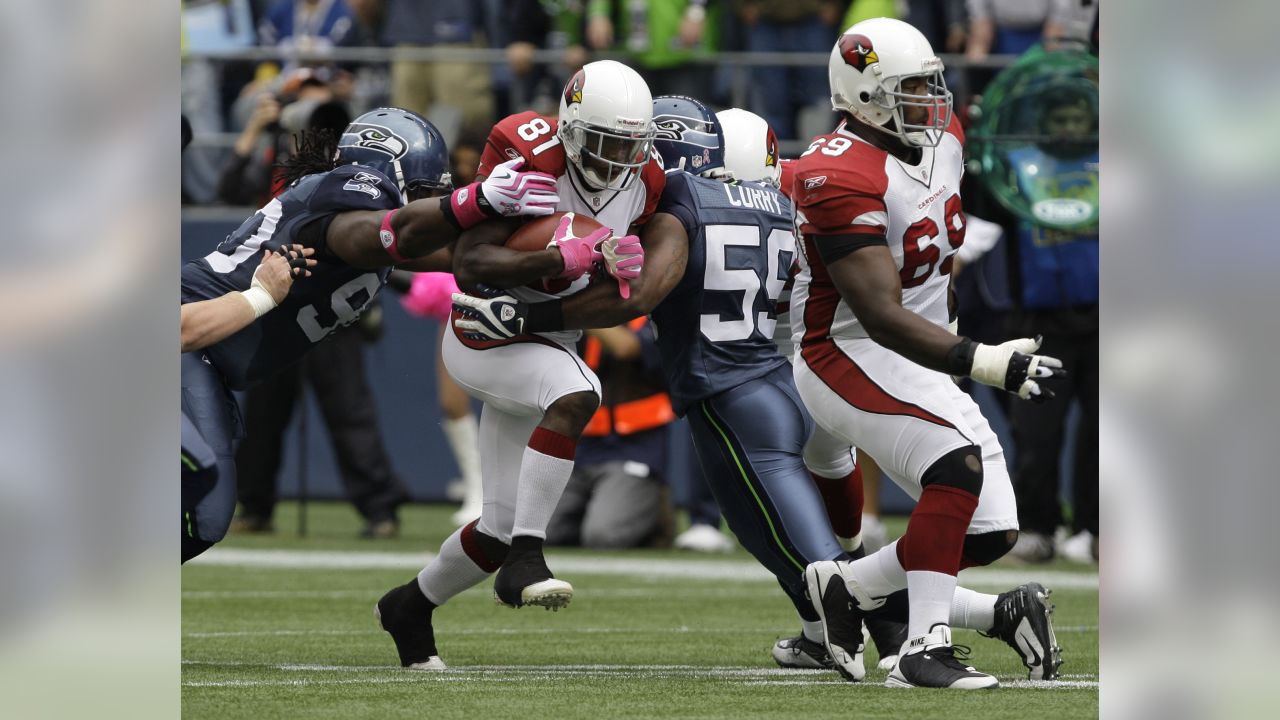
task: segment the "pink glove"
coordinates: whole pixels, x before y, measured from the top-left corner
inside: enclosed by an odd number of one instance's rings
[[[412,282],[409,292],[401,298],[402,306],[411,314],[422,317],[431,317],[444,322],[448,320],[452,307],[452,294],[460,291],[452,274],[440,272],[417,273]]]
[[[455,191],[450,197],[450,206],[460,227],[465,230],[489,218],[518,215],[539,216],[548,215],[554,212],[559,199],[555,178],[548,174],[540,172],[517,172],[524,162],[520,158],[499,164],[484,181],[471,184]]]
[[[630,235],[622,238],[610,237],[601,244],[600,250],[607,272],[618,280],[620,296],[624,299],[630,298],[630,287],[627,281],[636,279],[642,271],[644,258],[644,251],[637,235]]]
[[[547,248],[555,247],[560,251],[564,264],[564,269],[558,277],[571,280],[577,279],[590,270],[593,263],[603,258],[597,247],[613,233],[606,227],[602,227],[581,238],[574,236],[572,228],[575,213],[566,213],[562,218]]]

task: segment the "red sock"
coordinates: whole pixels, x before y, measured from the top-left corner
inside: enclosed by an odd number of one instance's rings
[[[863,485],[860,467],[855,467],[854,471],[842,478],[830,479],[821,477],[811,472],[811,476],[814,480],[822,496],[831,525],[836,535],[842,538],[853,538],[860,532],[863,503]]]
[[[935,484],[925,488],[909,520],[906,532],[898,542],[897,553],[904,569],[908,571],[932,571],[954,576],[958,573],[965,535],[978,502],[976,495],[957,488]]]

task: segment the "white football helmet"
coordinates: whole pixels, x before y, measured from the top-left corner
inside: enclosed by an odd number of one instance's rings
[[[715,114],[724,136],[724,168],[732,179],[742,181],[757,181],[776,186],[780,183],[781,170],[777,139],[772,129],[763,118],[747,110],[732,108]]]
[[[943,63],[934,53],[927,39],[910,24],[895,19],[875,18],[857,23],[843,33],[833,48],[829,61],[829,78],[833,110],[848,112],[854,119],[895,136],[911,146],[937,146],[950,122],[953,100],[943,78]],[[901,91],[902,80],[922,76],[928,84],[926,94],[906,94]],[[926,109],[927,119],[924,123],[906,123],[903,108]]]
[[[567,83],[560,102],[558,133],[569,162],[589,186],[597,190],[621,190],[629,186],[649,159],[656,130],[652,118],[652,99],[648,86],[640,75],[628,66],[613,60],[602,60],[586,64]]]

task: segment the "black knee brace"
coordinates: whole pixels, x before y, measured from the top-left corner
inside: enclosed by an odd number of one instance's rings
[[[969,567],[987,565],[1001,558],[1011,550],[1015,543],[1019,534],[1017,530],[1002,530],[979,534],[966,535],[962,551],[962,565]]]
[[[944,455],[926,469],[920,482],[923,488],[934,484],[958,488],[976,496],[980,494],[983,481],[983,475],[980,448],[974,444],[951,451]]]

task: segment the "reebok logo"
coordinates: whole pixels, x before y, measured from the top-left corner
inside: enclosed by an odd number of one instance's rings
[[[504,305],[500,312],[501,321],[506,322],[511,321],[515,316],[515,311],[513,307],[509,305]]]
[[[819,176],[808,178],[804,181],[804,188],[807,190],[813,190],[823,185],[827,181],[827,176]]]
[[[381,243],[384,248],[390,248],[395,241],[395,237],[392,231],[388,229],[381,229],[379,233],[379,238]]]
[[[465,187],[457,191],[457,197],[456,201],[459,205],[463,204],[467,201],[469,194],[469,188]]]

